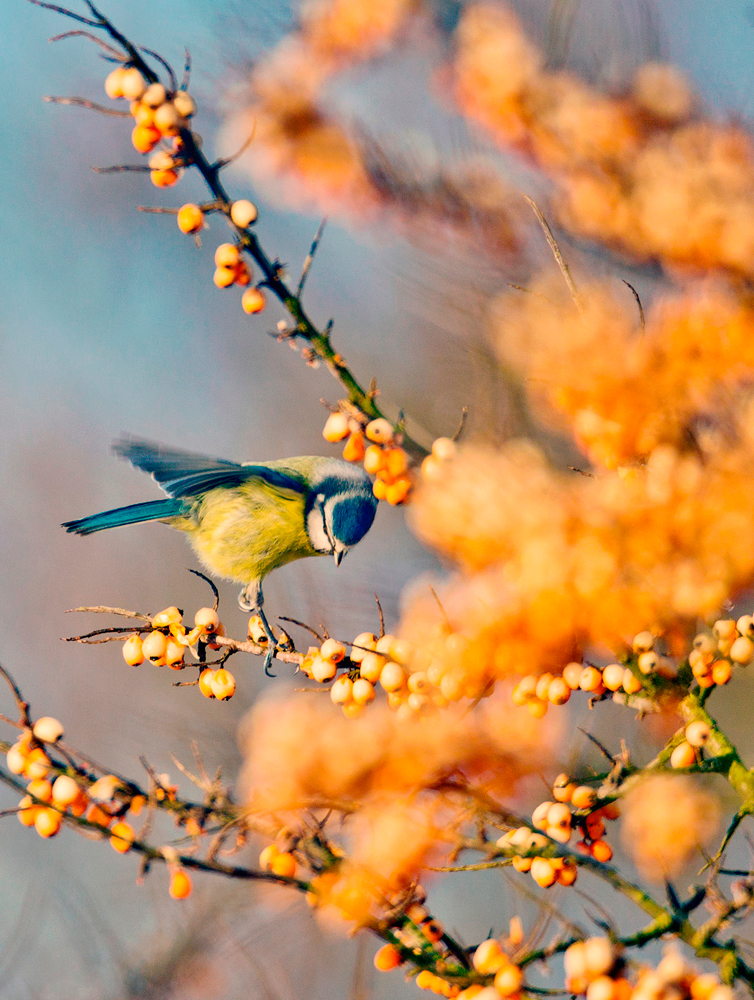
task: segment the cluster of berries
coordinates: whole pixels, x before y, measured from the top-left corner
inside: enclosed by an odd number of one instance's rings
[[[296,875],[297,867],[297,862],[295,857],[290,851],[280,851],[276,844],[272,843],[263,849],[259,858],[259,865],[262,870],[271,872],[276,875],[286,878],[292,878]]]
[[[393,506],[406,503],[413,485],[413,480],[409,467],[408,455],[401,446],[401,436],[385,418],[374,419],[364,424],[357,417],[338,411],[330,414],[323,429],[323,436],[330,444],[346,440],[342,457],[349,462],[363,463],[366,472],[376,477],[373,487],[373,491],[378,500],[385,500]]]
[[[509,831],[497,841],[497,845],[508,850],[512,847],[520,848],[523,854],[512,857],[513,868],[521,872],[530,872],[534,881],[545,889],[557,883],[568,886],[573,885],[577,878],[577,864],[559,857],[540,857],[535,853],[549,846],[552,840],[562,844],[567,844],[576,830],[582,835],[576,845],[577,849],[604,863],[612,858],[612,849],[605,839],[605,820],[616,820],[620,813],[618,805],[613,802],[597,807],[598,797],[594,789],[571,780],[567,774],[561,774],[555,780],[552,791],[553,799],[540,803],[533,812],[531,827],[525,826]]]
[[[388,706],[407,717],[419,712],[430,703],[426,692],[428,685],[425,674],[408,673],[406,666],[412,654],[412,647],[408,642],[390,634],[379,637],[368,631],[357,636],[351,645],[350,655],[346,657],[346,645],[330,638],[324,641],[321,647],[311,646],[306,654],[300,668],[309,678],[321,683],[333,682],[330,691],[332,701],[341,706],[347,717],[352,718],[360,714],[368,704],[375,699],[377,684],[386,692]],[[339,669],[344,672],[335,679]]]
[[[105,80],[105,90],[108,96],[114,99],[122,98],[130,101],[130,111],[136,123],[131,136],[134,149],[143,154],[151,152],[162,139],[173,139],[172,155],[169,151],[159,151],[149,162],[152,181],[158,187],[170,187],[179,180],[182,165],[180,131],[189,126],[189,119],[196,113],[196,106],[192,97],[183,89],[170,94],[160,82],[148,83],[136,67],[120,66],[113,70]]]
[[[183,611],[172,605],[151,618],[151,630],[143,639],[139,633],[134,633],[127,638],[123,647],[123,657],[129,665],[137,666],[147,660],[157,666],[167,666],[178,671],[185,668],[185,654],[189,648],[193,655],[200,659],[197,647],[200,642],[213,651],[221,648],[212,641],[213,637],[225,635],[224,627],[215,609],[206,607],[197,610],[194,619],[194,627],[190,629],[182,623]],[[199,679],[199,689],[205,697],[227,700],[235,693],[236,683],[232,674],[224,669],[204,668]]]
[[[566,989],[575,995],[584,994],[588,1000],[733,1000],[733,990],[723,984],[717,976],[711,973],[702,974],[687,963],[679,951],[672,947],[667,948],[656,969],[644,968],[635,983],[627,978],[627,968],[619,947],[607,938],[595,937],[574,943],[565,952]]]
[[[701,688],[707,688],[717,685],[727,684],[731,677],[734,666],[747,666],[754,657],[754,618],[748,613],[736,619],[719,619],[712,625],[712,634],[700,633],[693,641],[693,647],[688,658],[689,665],[697,682]]]
[[[700,761],[703,749],[712,734],[711,726],[702,720],[694,720],[685,727],[684,740],[677,744],[671,753],[670,760],[671,768],[690,768]]]
[[[630,668],[614,663],[602,668],[572,661],[564,669],[562,675],[557,676],[549,672],[538,675],[527,675],[514,687],[511,698],[514,704],[525,707],[536,719],[544,716],[550,704],[558,706],[566,704],[574,691],[581,690],[595,697],[602,697],[607,691],[616,692],[621,691],[627,694],[638,694],[642,689],[642,682]]]
[[[444,477],[446,464],[455,456],[456,446],[454,441],[446,437],[442,437],[435,440],[432,445],[431,452],[423,461],[421,467],[422,476],[428,481],[434,482],[439,481]]]
[[[85,818],[87,822],[107,830],[111,846],[119,853],[128,853],[136,838],[134,828],[122,818],[129,812],[135,816],[143,810],[147,801],[144,795],[130,793],[114,775],[105,775],[92,782],[80,775],[72,776],[70,766],[52,760],[45,747],[52,747],[63,737],[64,729],[58,719],[43,716],[7,750],[6,764],[10,772],[28,780],[26,794],[19,802],[17,816],[22,825],[34,828],[41,837],[50,838],[58,833],[66,816],[76,819]],[[185,898],[191,891],[191,881],[179,864],[172,864],[169,891],[172,898]],[[161,786],[154,792],[157,798],[174,797],[178,787],[171,786],[167,775],[160,775]]]
[[[215,285],[222,289],[230,287],[235,284],[246,288],[241,299],[242,310],[250,315],[257,314],[265,308],[266,300],[263,292],[258,286],[248,287],[253,279],[250,267],[242,256],[240,247],[231,243],[224,243],[219,245],[215,252],[214,259],[216,267],[213,278]]]

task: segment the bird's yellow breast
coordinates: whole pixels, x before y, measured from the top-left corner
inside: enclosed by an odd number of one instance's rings
[[[212,574],[243,583],[262,578],[272,570],[296,559],[319,554],[311,546],[305,528],[305,498],[303,494],[275,488],[258,479],[252,479],[238,487],[213,489],[195,499],[187,515],[172,519],[168,523],[187,534],[198,557]]]

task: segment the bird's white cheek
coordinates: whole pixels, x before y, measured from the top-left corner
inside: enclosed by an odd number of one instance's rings
[[[321,511],[315,507],[310,512],[307,518],[307,533],[312,546],[315,550],[324,554],[328,554],[332,552],[332,545],[324,527]]]

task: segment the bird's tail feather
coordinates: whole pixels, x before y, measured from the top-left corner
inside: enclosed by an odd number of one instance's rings
[[[166,498],[155,501],[145,502],[106,511],[82,519],[66,522],[62,525],[69,532],[85,535],[106,529],[152,520],[159,520],[180,515],[185,507],[185,501],[181,499]]]

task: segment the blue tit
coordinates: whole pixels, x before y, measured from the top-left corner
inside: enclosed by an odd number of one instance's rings
[[[83,535],[128,524],[158,520],[186,533],[199,560],[211,574],[245,584],[239,596],[240,609],[260,615],[269,643],[265,666],[267,672],[277,643],[263,611],[263,579],[274,569],[306,556],[331,555],[338,566],[346,552],[363,538],[373,523],[377,505],[370,478],[363,469],[339,459],[305,455],[283,460],[241,464],[174,449],[143,440],[127,437],[114,442],[113,451],[153,477],[168,498],[122,507],[62,524],[68,531]]]

